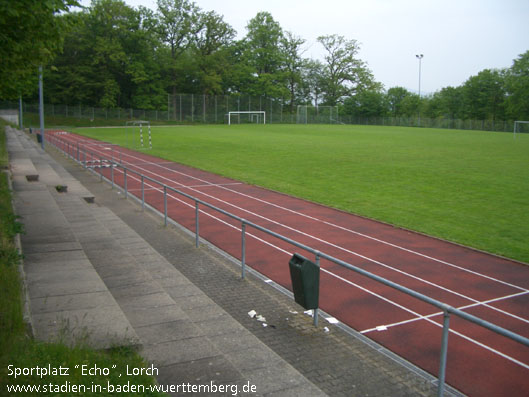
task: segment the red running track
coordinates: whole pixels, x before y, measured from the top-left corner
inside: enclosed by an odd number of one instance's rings
[[[55,131],[48,134],[48,140],[71,155],[83,161],[83,152],[85,148],[96,155],[88,155],[86,161],[110,180],[110,168],[97,167],[100,159],[113,159],[132,169],[252,222],[409,288],[529,338],[529,266],[350,214],[258,187],[249,185],[145,154],[73,134]],[[323,259],[321,265],[320,307],[342,322],[434,375],[438,375],[443,315],[438,309]],[[529,348],[451,315],[446,382],[466,394],[474,396],[509,396],[529,394]],[[294,251],[311,258],[309,254],[264,233],[248,228],[246,234],[246,263],[250,266],[286,288],[291,289],[288,262]],[[241,224],[209,208],[200,208],[200,236],[240,260],[241,246]],[[168,216],[192,231],[195,230],[195,207],[193,201],[168,191]],[[145,201],[163,213],[163,189],[157,184],[145,182]],[[128,193],[141,198],[140,179],[129,172],[127,183]],[[124,177],[122,169],[114,168],[114,183],[123,186]]]

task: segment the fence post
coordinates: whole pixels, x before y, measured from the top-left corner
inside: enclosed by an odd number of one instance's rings
[[[104,181],[103,180],[103,173],[102,175],[103,167],[102,158],[100,155],[100,165],[99,163],[100,171],[100,182]]]
[[[164,201],[164,226],[167,226],[167,186],[165,185],[163,185]]]
[[[195,201],[195,235],[196,233],[195,244],[196,248],[200,247],[199,246],[199,205],[198,201]]]
[[[111,189],[115,188],[114,187],[114,162],[112,158],[111,165]]]
[[[125,196],[126,200],[128,198],[127,183],[127,168],[124,168],[124,184]]]
[[[142,207],[142,211],[144,211],[145,205],[144,188],[144,176],[145,175],[141,174],[141,189]]]
[[[438,379],[438,397],[442,397],[444,393],[445,383],[446,368],[447,352],[448,345],[449,323],[449,313],[445,308],[444,312],[443,329],[441,347],[440,363],[440,367]]]
[[[317,308],[316,307],[313,311],[313,324],[316,328],[318,325],[318,319],[319,309]],[[318,271],[319,271],[320,265],[320,254],[318,251],[315,255],[315,263],[318,267]],[[319,289],[319,284],[318,287]]]
[[[242,222],[241,235],[241,278],[244,279],[245,277],[245,269],[246,243],[245,239],[246,231],[246,224],[243,220]]]

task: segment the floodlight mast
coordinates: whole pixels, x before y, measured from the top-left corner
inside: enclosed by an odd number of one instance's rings
[[[419,61],[419,90],[418,88],[419,94],[419,101],[418,120],[418,124],[420,127],[420,108],[421,90],[421,74],[422,58],[425,56],[422,54],[417,54],[416,57]]]
[[[419,90],[418,88],[419,95],[419,99],[421,96],[421,67],[422,59],[424,56],[423,54],[419,54],[415,56],[419,61]]]

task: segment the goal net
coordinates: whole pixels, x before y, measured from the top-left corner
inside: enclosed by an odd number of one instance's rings
[[[127,141],[128,147],[132,148],[143,149],[147,148],[152,149],[151,128],[149,121],[139,120],[135,120],[131,121],[127,121],[125,127],[126,125],[126,131]]]
[[[517,133],[529,133],[529,121],[515,121],[514,124],[514,132],[513,130],[514,135],[515,137]]]
[[[228,125],[235,124],[247,123],[266,124],[266,111],[230,111],[227,115],[227,119]]]
[[[339,123],[338,114],[338,106],[322,106],[302,105],[298,105],[297,110],[297,124],[335,124]]]

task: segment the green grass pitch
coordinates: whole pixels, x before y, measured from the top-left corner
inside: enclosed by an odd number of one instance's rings
[[[153,148],[151,154],[243,181],[283,192],[351,212],[529,263],[529,135],[520,134],[513,138],[513,134],[492,132],[369,126],[291,125],[207,125],[193,126],[152,127]],[[130,134],[125,134],[125,128],[75,129],[77,133],[123,145],[131,145]],[[139,137],[136,131],[134,146],[139,147]],[[147,142],[145,127],[143,140]]]

